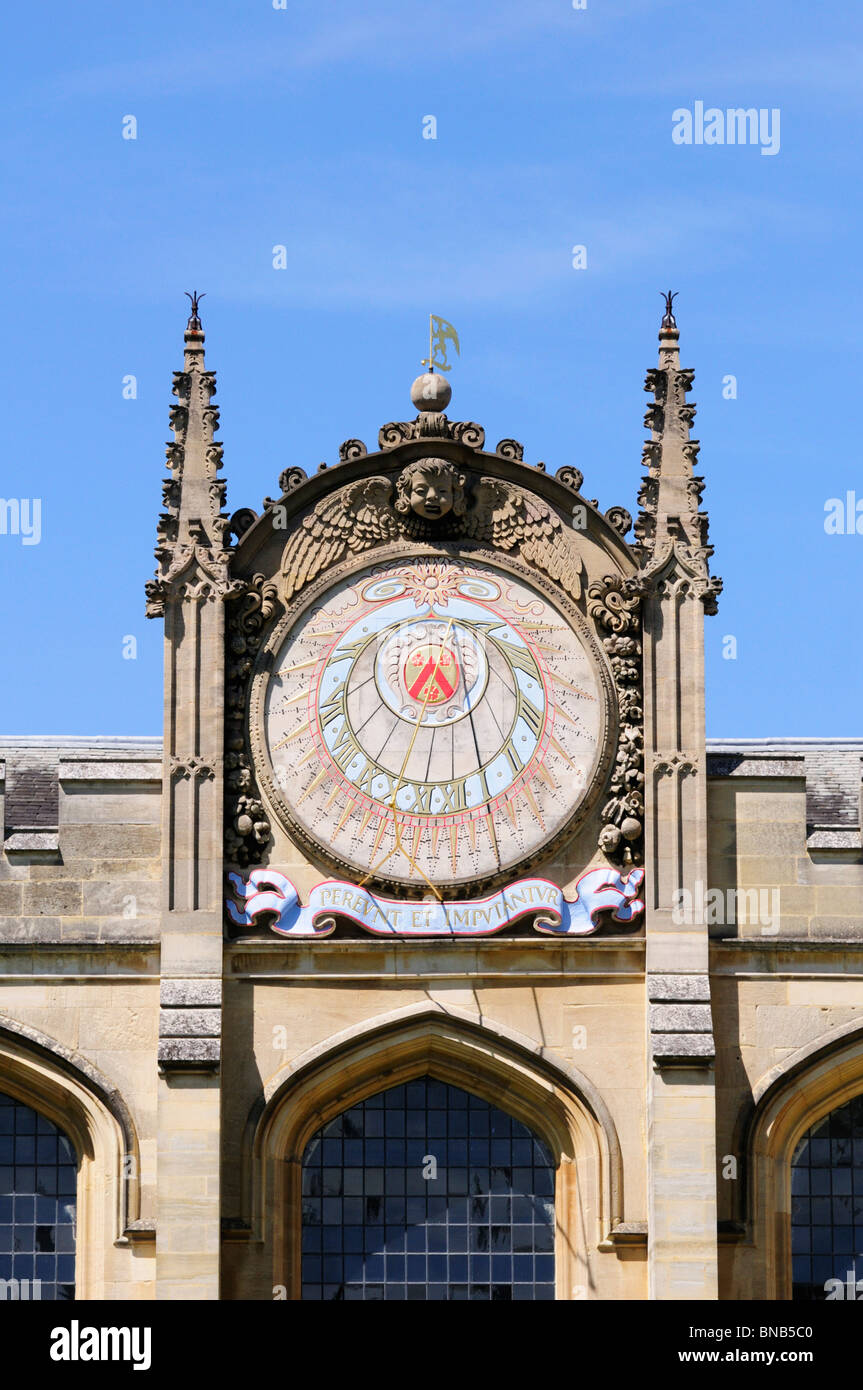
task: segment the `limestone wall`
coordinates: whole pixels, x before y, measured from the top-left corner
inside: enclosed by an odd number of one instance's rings
[[[3,939],[34,944],[155,941],[159,934],[161,755],[160,740],[65,740],[60,744],[47,740],[5,740],[0,746],[6,789],[4,853],[0,859],[0,929]],[[40,800],[34,805],[31,789],[35,783]]]
[[[254,1106],[334,1046],[344,1051],[346,1075],[358,1066],[354,1055],[368,1056],[370,1092],[397,1083],[375,1059],[371,1039],[377,1027],[425,1017],[435,1008],[459,1025],[471,1022],[564,1073],[577,1073],[601,1098],[619,1146],[624,1189],[612,1214],[607,1199],[597,1198],[589,1146],[572,1153],[578,1183],[583,1168],[582,1219],[589,1234],[590,1255],[571,1276],[586,1297],[643,1298],[646,1291],[643,1240],[596,1251],[615,1221],[643,1229],[645,1202],[643,944],[639,939],[573,949],[556,941],[523,942],[504,939],[480,943],[405,943],[403,947],[378,942],[340,941],[279,946],[237,943],[228,953],[225,991],[223,1101],[223,1208],[238,1229],[251,1222],[249,1245],[230,1244],[225,1277],[234,1297],[268,1297],[278,1278],[267,1221],[261,1230],[249,1208],[248,1151],[255,1126]],[[519,1100],[518,1068],[505,1071],[498,1094],[487,1097],[506,1108]]]
[[[154,1261],[156,1051],[159,1007],[160,747],[158,740],[33,741],[7,740],[0,749],[6,771],[6,835],[0,863],[0,1024],[9,1023],[7,1066],[14,1070],[16,1054],[29,1052],[47,1067],[45,1098],[82,1066],[89,1068],[102,1093],[128,1112],[127,1132],[100,1100],[104,1144],[84,1167],[79,1195],[79,1229],[98,1229],[99,1259],[79,1255],[78,1286],[84,1297],[152,1298]],[[59,1099],[60,1123],[75,1103],[66,1093]],[[34,1076],[35,1099],[44,1098]]]
[[[561,1250],[575,1229],[584,1237],[568,1273],[568,1296],[644,1298],[647,1152],[644,957],[641,937],[392,943],[361,938],[292,943],[263,934],[225,947],[222,1094],[223,1298],[270,1298],[284,1261],[277,1207],[259,1204],[270,1180],[263,1124],[278,1125],[279,1098],[302,1094],[309,1119],[334,1101],[322,1078],[329,1059],[345,1067],[345,1085],[391,1085],[397,1062],[378,1059],[382,1029],[453,1027],[488,1040],[476,1085],[499,1087],[498,1104],[520,1106],[547,1075],[550,1094],[566,1075],[601,1115],[602,1123],[573,1122],[571,1153],[561,1153]],[[5,740],[0,750],[6,773],[5,840],[0,865],[0,1031],[4,1085],[32,1090],[35,1103],[83,1117],[97,1136],[84,1168],[79,1285],[86,1296],[147,1298],[153,1296],[158,1015],[161,749],[157,740]],[[863,742],[819,743],[709,745],[708,882],[712,905],[710,982],[717,1055],[717,1186],[720,1227],[720,1297],[734,1299],[777,1295],[777,1208],[766,1207],[746,1152],[756,1107],[788,1070],[801,1096],[807,1095],[808,1060],[833,1041],[863,1036],[863,860],[856,793]],[[853,1061],[841,1062],[843,1084],[856,1085]],[[190,1184],[198,1180],[193,1155],[183,1154]],[[604,1147],[603,1124],[617,1146],[617,1158]],[[830,1096],[829,1063],[817,1094]]]
[[[709,805],[709,869],[711,886],[722,890],[726,918],[711,925],[711,988],[717,1050],[717,1162],[719,1215],[723,1236],[720,1251],[720,1297],[753,1298],[781,1296],[781,1270],[776,1270],[776,1211],[758,1210],[757,1176],[744,1151],[756,1102],[785,1074],[794,1078],[790,1084],[803,1092],[819,1049],[863,1027],[863,853],[860,846],[860,740],[837,740],[821,745],[808,740],[774,741],[758,745],[712,745]],[[760,897],[732,903],[727,890],[755,890]],[[836,1087],[846,1078],[836,1059]],[[818,1091],[829,1098],[829,1083]]]

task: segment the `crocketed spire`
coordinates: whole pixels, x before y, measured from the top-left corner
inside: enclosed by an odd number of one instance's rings
[[[665,310],[659,330],[659,366],[646,372],[645,389],[655,397],[646,412],[644,423],[652,437],[644,444],[643,459],[648,471],[637,499],[642,509],[635,526],[636,548],[642,563],[642,576],[645,580],[659,573],[676,554],[684,570],[689,573],[708,612],[716,611],[716,598],[721,589],[721,580],[709,575],[708,561],[714,550],[708,543],[708,515],[698,509],[705,480],[694,472],[700,444],[689,436],[697,406],[685,399],[694,379],[694,370],[680,367],[679,332],[672,305],[677,293],[665,292]]]
[[[216,390],[215,374],[205,369],[204,338],[198,306],[203,295],[186,292],[192,306],[184,335],[184,369],[173,374],[173,392],[178,402],[170,408],[170,422],[175,438],[165,447],[171,475],[163,480],[164,512],[160,513],[155,554],[158,562],[156,577],[146,585],[148,617],[163,615],[165,601],[172,593],[185,598],[196,585],[200,593],[210,592],[227,598],[236,586],[229,579],[230,551],[224,546],[229,519],[221,510],[225,500],[225,482],[216,476],[222,464],[223,445],[214,438],[219,421],[219,410],[210,401]]]

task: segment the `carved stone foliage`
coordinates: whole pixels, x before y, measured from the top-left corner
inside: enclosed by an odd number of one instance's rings
[[[241,508],[234,512],[230,519],[228,534],[234,536],[239,540],[257,519],[257,515],[252,508]]]
[[[363,441],[356,439],[350,439],[343,442],[339,448],[339,457],[340,461],[344,462],[367,456],[367,448]]]
[[[170,774],[172,778],[179,779],[199,780],[210,779],[215,776],[215,769],[212,763],[196,756],[183,758],[173,754],[170,759]]]
[[[645,551],[650,549],[655,538],[657,501],[658,497],[658,480],[655,476],[649,475],[643,478],[637,499],[638,504],[641,509],[634,528],[636,543]]]
[[[208,494],[215,511],[219,511],[226,501],[226,482],[222,479],[215,479],[208,484]]]
[[[667,410],[664,404],[654,400],[647,408],[644,418],[644,427],[659,435],[670,436],[676,434],[688,442],[688,431],[693,423],[697,411],[694,403],[679,403],[674,411]]]
[[[278,480],[281,498],[293,492],[307,480],[308,474],[300,466],[291,466],[280,473]],[[263,499],[262,507],[265,511],[271,510],[279,505],[279,500],[268,496]],[[318,471],[326,468],[326,464],[321,464]]]
[[[657,402],[664,403],[666,396],[666,371],[659,368],[649,368],[645,375],[644,392],[653,392]]]
[[[642,653],[640,599],[633,583],[618,576],[607,576],[590,585],[587,592],[589,614],[608,635],[602,640],[614,675],[620,719],[618,743],[609,789],[610,795],[601,812],[603,827],[598,838],[598,846],[613,863],[636,866],[643,862],[644,786],[644,746],[642,688]]]
[[[662,595],[662,587],[670,575],[677,591],[683,595],[692,594],[704,604],[705,612],[711,615],[716,613],[718,596],[722,593],[723,583],[721,577],[709,575],[708,560],[714,549],[710,545],[690,546],[675,537],[666,537],[655,545],[646,564],[642,566],[637,579],[639,592],[643,595],[653,586]]]
[[[609,523],[621,536],[625,536],[632,525],[632,517],[628,510],[621,506],[612,506],[605,514],[606,519]]]
[[[648,370],[645,381],[645,391],[653,392],[655,398],[645,413],[645,427],[652,430],[654,437],[643,445],[643,463],[648,471],[642,482],[638,496],[640,511],[635,527],[635,549],[641,564],[639,583],[642,594],[661,581],[663,575],[675,568],[690,581],[689,590],[703,602],[708,613],[715,613],[722,582],[709,574],[709,560],[714,550],[708,543],[708,515],[699,509],[705,479],[693,474],[685,479],[686,506],[680,509],[675,501],[670,514],[668,503],[662,504],[662,488],[667,461],[666,450],[677,460],[678,476],[681,456],[687,473],[696,466],[700,442],[688,437],[696,412],[695,403],[685,401],[695,376],[692,370],[671,366]]]
[[[602,580],[591,584],[588,589],[588,612],[596,622],[607,630],[616,634],[626,633],[633,627],[634,621],[633,615],[638,609],[638,595],[632,589],[628,581],[620,576],[607,576]]]
[[[584,479],[583,473],[578,469],[572,466],[565,466],[557,472],[556,476],[559,482],[576,492],[580,492]]]
[[[170,407],[170,421],[175,437],[165,448],[171,475],[162,481],[164,510],[157,524],[156,576],[145,584],[147,617],[163,616],[167,600],[223,600],[237,592],[238,586],[230,574],[231,553],[226,547],[230,518],[220,510],[225,502],[225,482],[216,475],[222,464],[223,445],[212,437],[218,422],[218,409],[209,403],[216,389],[215,374],[201,369],[192,351],[187,351],[187,369],[173,373],[173,392],[178,402]],[[189,515],[188,503],[184,504],[184,489],[192,478],[205,485],[206,502],[195,515]],[[188,441],[190,417],[198,421],[200,428]]]
[[[499,441],[496,447],[495,452],[502,457],[522,462],[524,453],[522,444],[514,439],[506,438]]]
[[[172,509],[159,515],[157,525],[157,544],[160,548],[171,546],[176,542],[178,535],[178,517]]]
[[[676,753],[659,758],[653,762],[653,772],[656,777],[666,776],[670,777],[677,776],[681,777],[697,775],[697,767],[692,760]]]
[[[249,683],[254,662],[266,625],[275,612],[278,600],[276,583],[257,573],[243,588],[243,593],[229,604],[227,612],[226,639],[225,758],[225,812],[224,816],[225,858],[231,862],[242,865],[259,861],[261,850],[270,840],[270,825],[256,785],[246,737],[246,714]]]
[[[441,438],[463,443],[471,448],[482,449],[485,441],[485,432],[479,424],[470,421],[450,422],[445,414],[437,412],[421,412],[414,420],[405,422],[390,422],[382,427],[379,433],[379,449],[392,449],[403,443],[425,438]]]
[[[204,545],[186,544],[177,546],[157,545],[156,554],[163,570],[155,579],[145,582],[146,617],[163,616],[167,599],[205,601],[227,600],[243,590],[242,582],[233,579],[230,574],[231,552],[213,549]]]
[[[644,428],[660,434],[663,432],[665,419],[663,406],[656,401],[647,407],[644,417]]]
[[[488,477],[472,479],[445,460],[425,458],[407,465],[394,484],[388,477],[375,476],[350,484],[322,499],[287,542],[281,564],[282,599],[287,602],[321,572],[347,555],[354,555],[397,540],[474,542],[519,556],[557,581],[574,599],[581,595],[583,564],[575,543],[557,514],[546,501],[512,483]]]
[[[279,476],[278,480],[282,495],[288,494],[296,490],[307,478],[306,472],[301,468],[297,466],[292,466],[282,471]]]

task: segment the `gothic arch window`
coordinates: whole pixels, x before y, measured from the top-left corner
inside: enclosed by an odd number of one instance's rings
[[[308,1141],[302,1159],[302,1299],[309,1300],[553,1300],[555,1292],[554,1241],[555,1170],[550,1150],[525,1124],[468,1091],[425,1075],[367,1097],[327,1122]]]
[[[810,1127],[797,1144],[792,1160],[791,1199],[792,1296],[796,1300],[824,1300],[839,1287],[830,1281],[841,1281],[842,1290],[856,1288],[857,1280],[863,1278],[863,1093],[839,1106]]]
[[[6,1296],[52,1300],[73,1299],[75,1291],[75,1237],[77,1157],[70,1139],[48,1118],[12,1096],[0,1092],[0,1280]]]

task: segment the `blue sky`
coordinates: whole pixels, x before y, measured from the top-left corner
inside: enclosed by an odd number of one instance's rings
[[[587,496],[636,511],[645,402],[643,371],[655,362],[662,289],[676,288],[684,365],[692,365],[715,569],[726,581],[718,616],[706,621],[709,735],[859,735],[863,692],[859,631],[863,535],[825,533],[825,503],[850,491],[863,502],[859,392],[863,11],[830,1],[591,0],[578,12],[568,0],[438,0],[438,4],[289,0],[281,11],[268,0],[47,4],[6,14],[5,120],[0,138],[4,175],[3,498],[41,498],[41,542],[0,534],[0,572],[6,664],[0,731],[11,734],[159,733],[161,717],[161,623],[144,620],[143,582],[151,575],[173,370],[181,365],[187,289],[202,289],[208,365],[218,372],[229,511],[275,493],[281,468],[336,460],[339,441],[356,435],[372,445],[382,422],[412,414],[407,391],[425,353],[428,312],[451,319],[462,337],[449,416],[482,422],[489,440],[520,438],[528,460],[582,468]],[[780,109],[781,149],[674,144],[671,113],[694,104]],[[587,268],[572,269],[572,246],[587,246]],[[273,270],[272,247],[286,245],[288,268]],[[425,115],[437,117],[437,140],[422,139]],[[122,398],[125,375],[137,377],[137,400]],[[121,138],[126,115],[137,118],[137,140]],[[725,376],[737,377],[737,400],[722,398]],[[722,659],[725,636],[737,638],[737,659]],[[137,659],[123,659],[126,637],[137,638]]]

